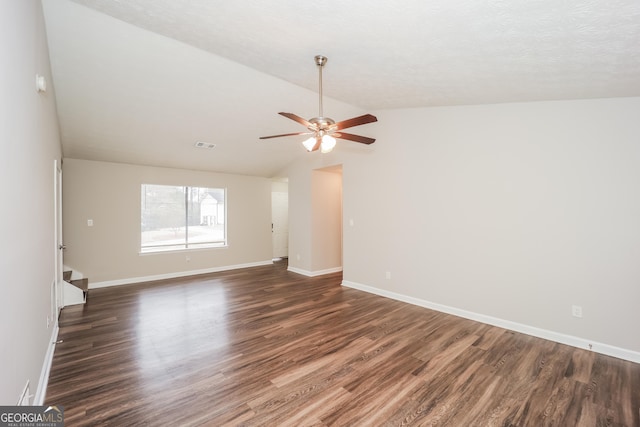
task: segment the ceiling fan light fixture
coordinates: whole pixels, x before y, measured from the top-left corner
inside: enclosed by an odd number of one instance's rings
[[[336,139],[333,137],[329,135],[325,135],[322,137],[321,148],[321,153],[327,153],[331,152],[336,145]]]
[[[314,136],[311,137],[302,142],[303,145],[307,151],[311,152],[316,144],[316,137]]]
[[[289,136],[304,135],[314,135],[301,143],[308,152],[319,150],[323,153],[330,153],[336,145],[336,138],[353,141],[364,144],[371,144],[375,142],[375,139],[343,132],[341,130],[378,121],[376,117],[370,114],[366,114],[337,122],[323,115],[322,69],[327,62],[327,58],[321,55],[316,55],[315,60],[318,70],[318,86],[319,112],[318,116],[307,120],[292,113],[282,112],[277,113],[304,126],[309,132],[299,132],[265,136],[259,138],[266,139]],[[330,135],[332,132],[334,136]]]

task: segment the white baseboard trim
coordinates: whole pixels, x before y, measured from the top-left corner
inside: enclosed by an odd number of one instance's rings
[[[186,271],[138,277],[91,283],[89,283],[89,289],[93,289],[125,285],[160,280],[191,276],[225,271],[246,268],[269,265],[273,264],[272,260],[241,264],[203,269]]]
[[[38,384],[32,405],[37,406],[44,405],[50,372],[56,344],[59,331],[58,321],[56,321],[53,328],[43,363]]]
[[[327,269],[315,271],[311,271],[305,270],[298,268],[289,266],[287,270],[295,273],[304,275],[308,277],[313,277],[340,272],[344,269],[342,267],[338,267]]]
[[[342,286],[348,287],[403,302],[487,324],[571,346],[592,351],[636,363],[640,363],[640,352],[625,349],[585,339],[514,322],[448,306],[393,292],[353,282],[343,280]]]

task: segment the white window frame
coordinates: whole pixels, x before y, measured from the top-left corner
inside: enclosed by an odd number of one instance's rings
[[[224,248],[228,247],[227,220],[227,207],[228,191],[226,187],[204,187],[180,185],[152,184],[142,183],[140,189],[141,193],[140,216],[139,253],[142,255],[158,253],[176,252],[191,251],[214,248]],[[144,232],[143,227],[143,217],[144,203],[141,201],[144,196],[146,186],[171,187],[183,187],[185,190],[185,219],[184,223],[185,231],[185,243],[172,243],[153,245],[143,245],[142,233]],[[207,242],[189,242],[189,235],[188,231],[189,227],[195,227],[188,224],[189,212],[189,198],[190,190],[194,188],[222,191],[224,196],[223,209],[223,218],[224,216],[223,229],[224,236],[223,240]]]

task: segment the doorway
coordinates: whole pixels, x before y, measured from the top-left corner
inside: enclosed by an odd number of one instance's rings
[[[272,181],[272,245],[273,259],[288,258],[288,240],[289,236],[288,213],[288,183],[286,180]]]
[[[54,249],[55,255],[54,278],[51,291],[51,316],[54,322],[57,322],[58,317],[63,306],[64,299],[63,294],[64,285],[63,284],[63,256],[64,248],[62,232],[62,172],[61,163],[58,159],[54,159],[54,219],[55,223],[54,232]]]
[[[342,185],[343,173],[342,164],[318,169],[312,171],[311,187],[312,191],[311,204],[312,209],[311,218],[311,229],[312,255],[311,270],[316,274],[322,274],[342,270],[343,264],[343,212]]]

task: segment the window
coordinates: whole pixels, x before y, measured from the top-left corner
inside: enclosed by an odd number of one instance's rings
[[[226,246],[226,190],[218,188],[209,188],[142,184],[141,189],[141,253],[150,252]]]

